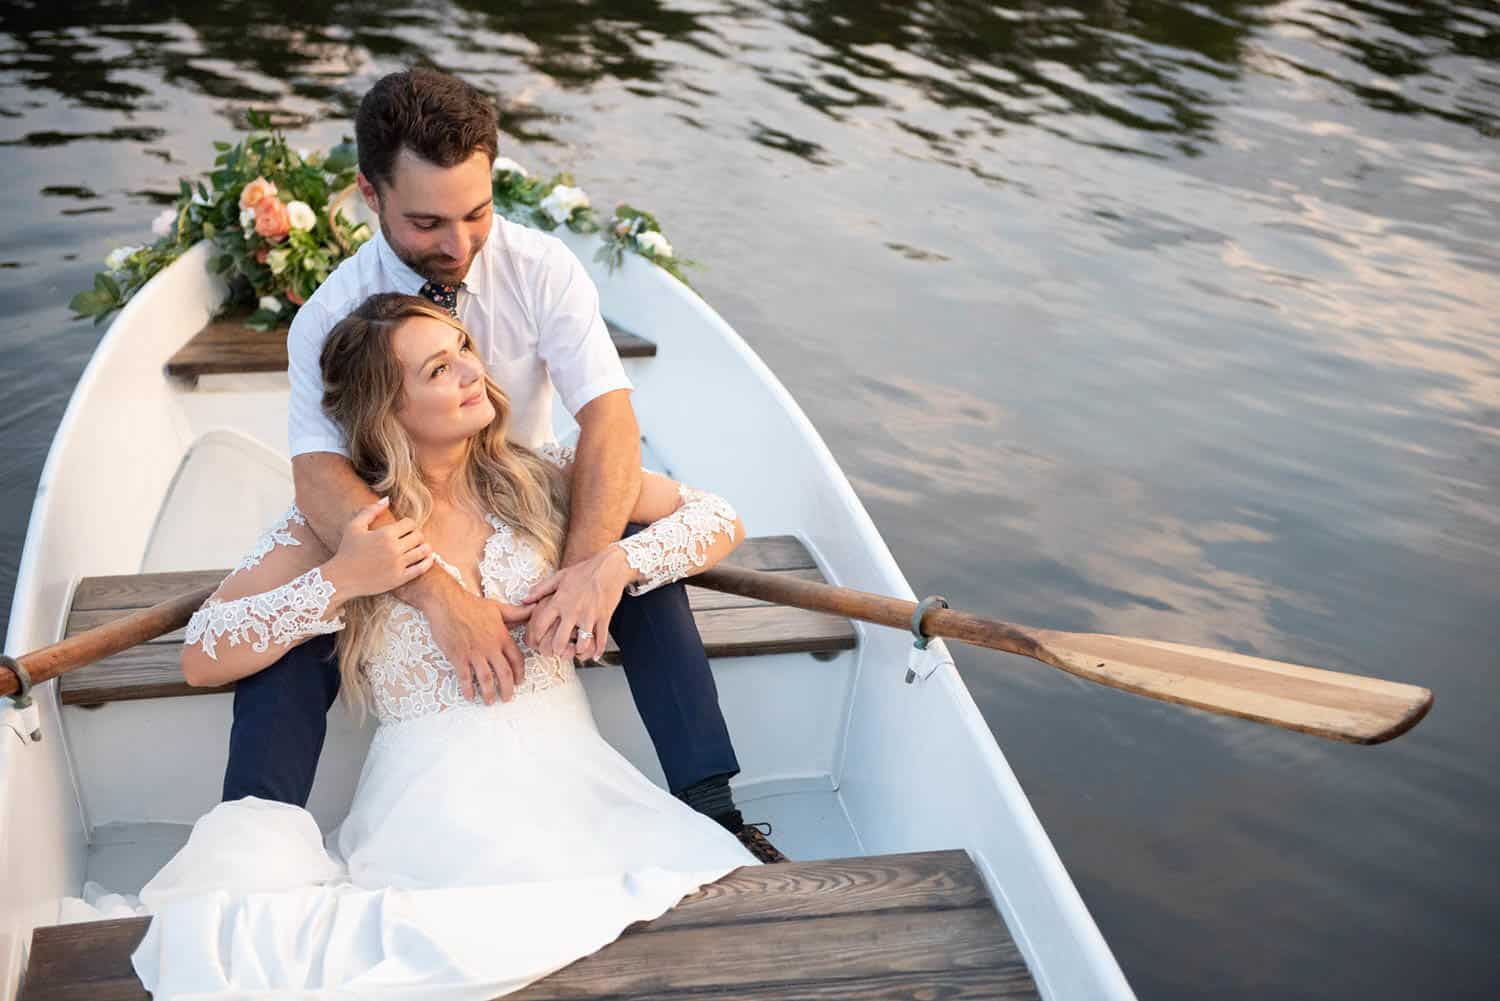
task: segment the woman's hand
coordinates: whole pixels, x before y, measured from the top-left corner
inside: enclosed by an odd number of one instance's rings
[[[546,655],[593,660],[602,655],[608,638],[608,627],[626,586],[635,581],[637,574],[629,565],[625,553],[619,546],[609,545],[593,557],[553,574],[536,585],[525,599],[525,605],[533,607],[526,637],[527,646]],[[585,630],[591,634],[588,638],[575,640],[575,630]]]
[[[377,528],[371,524],[388,507],[388,497],[383,499],[360,510],[343,529],[337,552],[323,567],[323,574],[335,587],[337,600],[386,593],[420,576],[434,565],[435,554],[412,519],[404,518]]]

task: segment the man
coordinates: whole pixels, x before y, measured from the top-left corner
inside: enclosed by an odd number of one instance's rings
[[[430,572],[395,592],[429,618],[434,638],[454,667],[466,698],[507,699],[524,674],[523,658],[508,629],[529,616],[527,644],[543,652],[588,659],[603,653],[606,628],[619,644],[632,693],[674,794],[733,831],[760,859],[781,860],[780,853],[735,810],[727,780],[739,771],[702,645],[681,583],[632,598],[608,594],[577,565],[622,536],[640,483],[639,430],[629,398],[631,387],[600,315],[597,292],[582,266],[561,241],[493,215],[490,172],[499,147],[494,107],[465,82],[435,71],[416,69],[383,77],[363,99],[356,118],[360,192],[380,220],[380,233],[337,269],[298,312],[289,334],[291,396],[289,434],[297,501],[314,532],[333,550],[348,519],[377,498],[349,464],[342,435],[321,410],[320,349],[331,326],[372,293],[394,291],[425,296],[447,307],[465,323],[489,372],[512,399],[510,439],[531,446],[551,440],[551,402],[554,386],[579,425],[570,529],[560,571],[536,605],[518,608],[472,595],[444,572]],[[278,663],[238,683],[223,799],[253,796],[305,805],[339,681],[329,636],[294,647]]]

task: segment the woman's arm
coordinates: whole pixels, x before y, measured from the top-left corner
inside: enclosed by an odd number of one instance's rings
[[[630,521],[647,524],[647,528],[610,546],[620,550],[630,571],[625,587],[630,595],[641,595],[665,584],[708,570],[729,554],[745,537],[744,527],[732,506],[720,496],[682,484],[658,474],[643,471],[641,491]]]
[[[278,660],[288,649],[316,635],[338,631],[344,625],[338,615],[347,602],[362,595],[383,593],[431,567],[433,558],[407,518],[373,530],[369,523],[386,508],[383,500],[360,511],[346,526],[337,552],[331,556],[295,506],[282,522],[263,535],[254,550],[225,580],[188,622],[183,645],[183,672],[190,686],[222,686],[254,673]]]
[[[669,582],[699,573],[717,564],[745,538],[744,526],[725,499],[643,470],[640,491],[630,516],[631,522],[648,524],[644,530],[610,545],[578,567],[590,583],[597,616],[576,616],[572,619],[592,634],[575,644],[571,635],[563,635],[557,627],[564,616],[554,603],[541,604],[531,615],[527,643],[544,654],[595,659],[603,653],[610,619],[623,593],[639,595]],[[533,606],[555,592],[563,574],[553,574],[535,586],[525,602]],[[540,450],[571,478],[573,452],[564,446],[548,446]]]

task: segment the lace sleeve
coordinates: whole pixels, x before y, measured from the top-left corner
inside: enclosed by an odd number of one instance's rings
[[[732,506],[722,497],[684,485],[678,485],[682,503],[673,513],[654,522],[645,529],[614,544],[625,550],[628,564],[643,576],[643,580],[626,588],[629,595],[637,596],[690,575],[693,567],[702,567],[706,560],[706,553],[721,533],[733,537],[737,515]]]
[[[560,468],[564,468],[574,462],[576,458],[576,449],[572,446],[563,445],[555,442],[549,442],[536,447],[535,451],[544,458]]]
[[[210,599],[193,614],[186,628],[184,642],[189,645],[199,644],[210,658],[217,660],[216,645],[223,638],[231,647],[247,642],[256,653],[264,653],[272,643],[288,647],[309,637],[339,631],[345,626],[342,618],[323,621],[335,592],[333,584],[323,578],[320,568],[314,567],[293,580],[270,591],[229,600]]]

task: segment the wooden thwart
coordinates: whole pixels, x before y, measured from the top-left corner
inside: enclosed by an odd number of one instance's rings
[[[656,920],[632,927],[613,944],[507,997],[519,1001],[595,998],[644,999],[652,998],[893,999],[919,996],[1026,1001],[1040,997],[1019,951],[993,905],[973,862],[960,850],[742,868],[693,895]],[[135,918],[36,929],[20,1001],[61,1001],[78,997],[108,1001],[146,1001],[148,996],[135,977],[128,957],[145,933],[147,919]]]
[[[282,372],[287,370],[286,327],[260,331],[244,326],[244,320],[249,313],[240,313],[212,321],[169,359],[165,367],[168,375],[190,379],[205,375]],[[653,357],[657,350],[655,344],[605,321],[617,350],[622,358]]]
[[[691,587],[688,596],[709,657],[717,658],[787,653],[833,654],[856,646],[856,631],[847,619]],[[64,675],[60,680],[62,702],[71,705],[95,705],[123,700],[205,694],[232,690],[232,686],[211,689],[188,686],[181,673],[180,650],[183,633],[180,629]],[[65,633],[70,637],[180,594],[218,584],[228,569],[84,578],[76,589]],[[803,544],[790,535],[747,539],[725,563],[806,580],[824,580]],[[602,660],[618,665],[618,649],[611,640]]]

